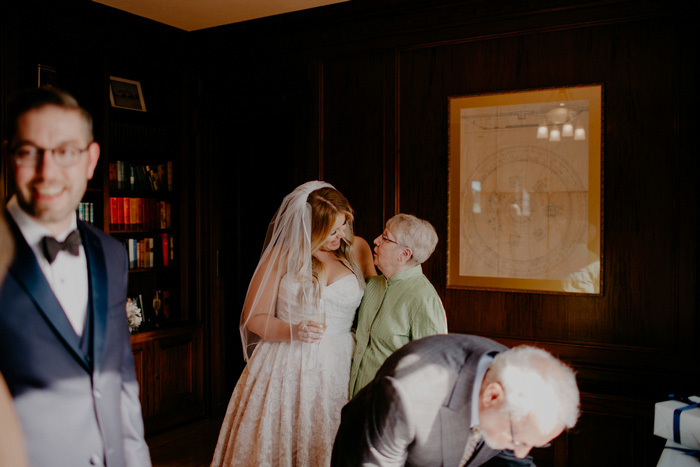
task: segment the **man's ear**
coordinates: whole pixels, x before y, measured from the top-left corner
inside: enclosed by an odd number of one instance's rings
[[[482,406],[490,408],[496,408],[505,402],[505,397],[504,390],[501,384],[497,382],[491,382],[486,385],[482,392],[480,396]]]
[[[93,141],[88,147],[88,159],[87,176],[88,180],[92,179],[95,170],[99,159],[100,153],[100,147],[98,143]]]

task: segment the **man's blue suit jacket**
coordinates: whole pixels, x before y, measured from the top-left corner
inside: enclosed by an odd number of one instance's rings
[[[80,341],[43,274],[34,254],[11,217],[7,216],[15,241],[15,257],[0,292],[0,369],[13,396],[24,434],[30,462],[33,467],[50,466],[150,466],[148,449],[143,437],[143,424],[125,311],[128,276],[127,259],[124,247],[116,240],[88,224],[77,221],[88,264],[91,337],[87,352],[80,349]]]

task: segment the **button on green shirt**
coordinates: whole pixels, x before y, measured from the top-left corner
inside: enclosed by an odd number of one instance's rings
[[[422,272],[422,267],[419,265],[393,275],[389,281],[382,275],[372,277],[368,280],[358,312],[358,322],[355,337],[356,344],[352,364],[349,387],[350,398],[371,381],[382,364],[392,353],[410,341],[431,335],[448,333],[445,310],[435,289]]]

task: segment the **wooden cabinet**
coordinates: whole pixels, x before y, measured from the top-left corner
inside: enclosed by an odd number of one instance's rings
[[[131,339],[137,378],[140,385],[140,396],[147,435],[161,431],[177,424],[196,419],[204,415],[204,404],[202,378],[202,329],[197,326],[178,326],[173,328],[134,334]]]

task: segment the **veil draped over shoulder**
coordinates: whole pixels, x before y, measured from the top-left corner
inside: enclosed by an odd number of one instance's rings
[[[312,219],[311,206],[307,202],[308,195],[316,190],[326,187],[333,188],[330,184],[320,181],[310,181],[298,187],[283,199],[282,203],[269,225],[262,254],[248,289],[240,322],[240,330],[245,361],[248,361],[261,337],[248,330],[248,324],[253,317],[263,315],[267,316],[266,327],[274,319],[279,285],[282,276],[289,275],[300,285],[298,299],[301,312],[299,316],[310,313],[314,306],[314,288],[312,274],[311,238],[312,228]],[[295,323],[289,322],[291,335],[291,328]]]

